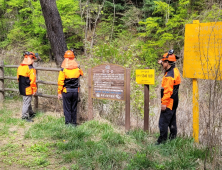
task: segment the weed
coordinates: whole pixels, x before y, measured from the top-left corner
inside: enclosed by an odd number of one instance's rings
[[[7,135],[8,135],[8,131],[9,127],[10,126],[4,125],[0,127],[0,136]]]
[[[129,133],[128,133],[131,137],[135,138],[137,142],[144,142],[147,136],[147,133],[145,132],[141,129],[138,129],[134,130],[129,131]]]
[[[197,164],[196,160],[200,159],[204,160],[205,158],[205,149],[203,148],[196,148],[198,147],[193,144],[193,139],[186,139],[178,138],[172,141],[169,141],[165,144],[160,147],[158,153],[166,157],[173,156],[174,158],[173,160],[169,161],[165,161],[164,165],[168,168],[166,169],[188,169],[195,168]]]
[[[71,164],[70,170],[78,170],[79,168],[78,164],[73,164],[72,166]]]
[[[0,151],[6,151],[11,152],[15,151],[18,147],[18,145],[16,144],[9,143],[5,145],[0,148]]]
[[[134,169],[190,169],[198,168],[198,162],[205,160],[205,148],[195,146],[192,139],[178,138],[174,140],[166,142],[166,144],[160,146],[156,146],[150,143],[147,139],[147,133],[139,129],[130,131],[127,135],[122,135],[116,131],[110,123],[106,123],[94,120],[85,123],[76,127],[68,126],[64,125],[64,118],[58,118],[38,113],[35,119],[37,120],[26,129],[24,141],[34,139],[35,143],[33,144],[29,143],[26,148],[21,148],[21,143],[20,145],[13,143],[16,139],[13,132],[9,134],[14,135],[6,139],[14,141],[0,147],[1,162],[5,165],[9,166],[15,164],[20,164],[23,166],[33,169],[39,169],[53,166],[50,162],[51,158],[55,159],[61,169]],[[10,119],[12,113],[10,110],[2,109],[0,118],[1,128],[0,133],[4,132],[4,138],[9,133],[8,130],[13,124],[21,125],[21,119]],[[156,139],[155,134],[148,136]],[[26,123],[22,125],[26,128]],[[79,164],[73,164],[77,162]]]
[[[98,161],[101,167],[101,169],[121,169],[122,167],[122,162],[128,158],[128,154],[124,152],[122,152],[116,149],[109,149],[111,150],[107,150],[100,155],[99,154]]]
[[[129,165],[128,163],[127,169],[131,170],[132,168],[132,170],[141,169],[146,169],[152,166],[152,164],[153,164],[151,160],[148,159],[146,154],[144,153],[139,153],[139,152],[135,155],[134,156],[132,160],[131,158]]]
[[[3,151],[5,152],[0,153],[0,155],[4,156],[8,156],[9,152],[8,154],[8,151]]]
[[[34,152],[48,152],[49,148],[48,150],[47,144],[35,144],[33,145],[29,148],[28,149],[29,151]]]
[[[106,133],[102,135],[102,139],[106,142],[112,145],[113,146],[117,146],[119,144],[125,144],[124,136],[122,136],[119,134],[112,132],[108,133]]]
[[[12,111],[7,110],[5,109],[1,109],[0,112],[0,122],[4,123],[2,124],[7,124],[12,125],[10,124],[17,125],[20,121],[21,120],[12,117]]]

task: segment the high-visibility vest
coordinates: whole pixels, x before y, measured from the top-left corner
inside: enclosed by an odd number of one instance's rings
[[[30,95],[31,95],[37,91],[36,80],[36,71],[32,65],[28,65],[22,64],[18,67],[17,72],[17,79],[19,83],[19,90],[20,94],[25,96]]]
[[[161,103],[162,105],[166,105],[166,107],[172,110],[172,109],[176,109],[178,105],[179,100],[178,96],[179,86],[181,82],[181,78],[180,75],[179,70],[173,65],[166,71],[164,76],[162,80],[161,93]]]
[[[66,88],[79,88],[79,77],[83,75],[83,71],[80,69],[79,68],[71,69],[62,68],[60,72],[59,71],[58,84],[58,94],[61,94],[63,92],[67,92]]]

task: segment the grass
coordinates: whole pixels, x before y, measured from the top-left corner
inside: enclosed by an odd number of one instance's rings
[[[20,118],[13,117],[15,107],[12,111],[7,107],[3,107],[0,111],[0,141],[2,141],[0,147],[0,169],[9,169],[13,167],[19,169],[23,167],[34,169],[51,169],[66,170],[71,169],[75,170],[80,169],[120,169],[131,170],[154,169],[196,169],[200,168],[205,158],[205,148],[195,145],[192,139],[188,138],[178,138],[163,145],[156,146],[154,144],[157,138],[155,134],[148,134],[141,130],[133,130],[127,133],[119,129],[106,121],[96,120],[89,121],[75,128],[71,126],[65,126],[63,117],[56,117],[52,115],[47,115],[43,113],[37,113],[34,123],[23,122]]]

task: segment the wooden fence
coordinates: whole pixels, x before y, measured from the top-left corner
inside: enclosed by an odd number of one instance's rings
[[[18,65],[4,65],[4,62],[2,61],[0,61],[0,101],[3,101],[4,99],[4,95],[5,91],[10,91],[19,92],[19,89],[7,88],[4,87],[4,79],[15,80],[17,80],[17,77],[5,76],[4,73],[4,68],[17,68],[20,66]],[[57,82],[52,82],[39,80],[38,77],[38,72],[41,71],[49,71],[58,72],[62,69],[58,68],[49,68],[39,67],[35,67],[36,71],[36,83],[38,88],[38,84],[56,85],[58,85]],[[57,96],[55,95],[50,95],[46,94],[38,93],[38,89],[37,88],[37,92],[35,96],[34,97],[34,109],[37,109],[38,107],[38,97],[54,98],[57,99]]]

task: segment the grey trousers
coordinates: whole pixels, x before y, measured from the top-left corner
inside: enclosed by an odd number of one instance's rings
[[[32,95],[28,96],[23,96],[23,101],[22,114],[22,118],[29,118],[29,115],[33,113],[34,113],[32,109],[31,103],[32,97]]]

